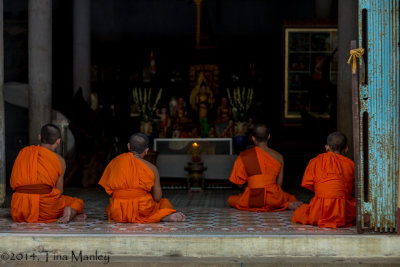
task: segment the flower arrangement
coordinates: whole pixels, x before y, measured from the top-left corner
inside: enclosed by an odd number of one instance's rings
[[[142,91],[142,88],[134,88],[132,94],[133,92],[133,98],[134,102],[137,106],[141,116],[141,120],[145,122],[151,122],[158,103],[161,97],[162,92],[162,88],[160,88],[156,97],[153,103],[151,101],[152,88],[146,89],[145,87]]]
[[[227,89],[227,93],[230,104],[232,106],[232,110],[233,118],[236,121],[240,121],[242,122],[247,121],[248,117],[248,111],[251,105],[253,98],[253,88],[247,88],[243,87],[242,90],[238,87],[237,88],[233,88],[233,98],[232,96],[229,88]]]

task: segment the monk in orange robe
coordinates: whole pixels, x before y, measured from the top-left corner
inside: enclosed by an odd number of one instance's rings
[[[157,168],[152,164],[144,159],[149,149],[147,136],[141,133],[138,133],[131,136],[128,145],[128,149],[130,152],[119,155],[109,163],[104,172],[99,183],[111,197],[110,202],[106,210],[110,220],[117,222],[151,223],[163,221],[184,221],[186,217],[183,213],[176,211],[168,200],[162,198],[162,193],[159,174]]]
[[[256,146],[241,153],[235,161],[230,177],[230,181],[240,187],[245,187],[247,185],[243,194],[230,196],[228,199],[229,206],[241,210],[262,212],[267,211],[280,211],[288,209],[295,209],[303,203],[296,200],[296,197],[285,192],[281,188],[283,181],[283,157],[276,151],[269,148],[267,144],[270,137],[267,126],[262,124],[259,124],[254,127],[253,132],[252,139]]]
[[[335,228],[354,225],[356,215],[355,200],[352,195],[354,182],[354,165],[353,161],[342,155],[348,151],[346,136],[340,132],[336,132],[329,135],[327,139],[326,153],[321,154],[310,161],[305,171],[302,182],[302,186],[316,193],[310,204],[305,204],[299,207],[294,213],[291,220],[297,223],[315,225],[326,228]]]
[[[63,179],[66,167],[66,163],[63,157],[54,152],[61,142],[61,133],[59,128],[51,123],[43,126],[39,135],[40,145],[24,147],[19,153],[14,163],[10,180],[10,184],[14,192],[11,203],[11,214],[14,221],[34,223],[39,222],[53,222],[66,223],[72,220],[76,220],[80,221],[85,220],[86,216],[82,212],[84,205],[83,200],[63,195]]]

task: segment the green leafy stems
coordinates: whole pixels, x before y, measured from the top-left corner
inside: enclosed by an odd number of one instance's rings
[[[153,103],[151,100],[152,90],[150,87],[149,89],[145,88],[144,89],[140,88],[134,88],[132,92],[133,96],[133,100],[135,104],[137,106],[141,116],[141,120],[145,122],[151,122],[158,103],[161,97],[162,92],[162,88],[160,88],[156,97]]]
[[[230,104],[232,108],[233,117],[235,121],[240,121],[242,122],[247,121],[248,117],[248,111],[252,103],[253,97],[253,88],[247,88],[243,87],[241,90],[240,87],[235,87],[237,88],[233,88],[233,98],[231,92],[231,91],[228,87],[227,89],[227,93]]]

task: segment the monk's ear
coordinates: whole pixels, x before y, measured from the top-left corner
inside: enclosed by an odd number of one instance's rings
[[[130,143],[127,143],[128,152],[129,151],[131,151],[130,147]]]
[[[41,134],[38,134],[38,139],[40,143],[41,141]]]
[[[252,141],[255,142],[256,140],[254,136],[251,136]]]
[[[149,148],[146,148],[144,151],[144,153],[146,156],[149,150]]]
[[[344,153],[347,153],[348,151],[348,146],[346,146],[345,150],[344,148]]]
[[[57,146],[60,145],[61,141],[61,138],[58,138],[56,141]]]
[[[268,141],[270,139],[271,135],[269,133],[268,136]]]
[[[326,144],[325,147],[326,152],[329,152],[330,150],[330,148],[328,144]]]

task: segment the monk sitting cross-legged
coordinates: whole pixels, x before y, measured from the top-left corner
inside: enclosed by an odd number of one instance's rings
[[[174,221],[172,222],[184,221],[186,217],[183,213],[176,211],[168,200],[162,198],[162,193],[159,174],[157,168],[149,162],[143,159],[149,149],[147,136],[141,133],[138,133],[131,136],[128,144],[128,148],[130,152],[119,155],[109,163],[104,172],[99,183],[106,191],[111,196],[110,203],[107,207],[108,219],[118,222],[151,223],[163,221]]]
[[[66,223],[72,220],[79,221],[85,220],[86,215],[81,214],[84,206],[83,201],[80,199],[62,195],[63,191],[63,181],[66,165],[65,161],[61,156],[54,152],[61,142],[61,133],[59,128],[52,124],[48,124],[42,127],[39,137],[40,145],[24,147],[19,153],[14,164],[10,180],[10,184],[14,192],[11,203],[11,215],[15,222],[53,222]]]
[[[241,210],[254,211],[280,211],[288,209],[295,209],[303,203],[297,201],[296,197],[285,192],[281,188],[283,181],[283,157],[277,152],[268,147],[267,143],[270,137],[267,126],[262,124],[254,126],[252,138],[256,146],[241,153],[235,161],[230,177],[231,182],[242,187],[247,186],[243,194],[235,195],[229,197],[228,202],[231,207]]]
[[[301,206],[293,213],[292,222],[304,224],[318,225],[319,227],[332,228],[354,225],[355,219],[355,200],[352,195],[354,178],[354,165],[353,161],[342,155],[348,151],[346,136],[340,132],[334,132],[327,137],[326,153],[321,154],[310,161],[305,171],[302,182],[302,186],[316,193],[310,204],[305,204]]]

